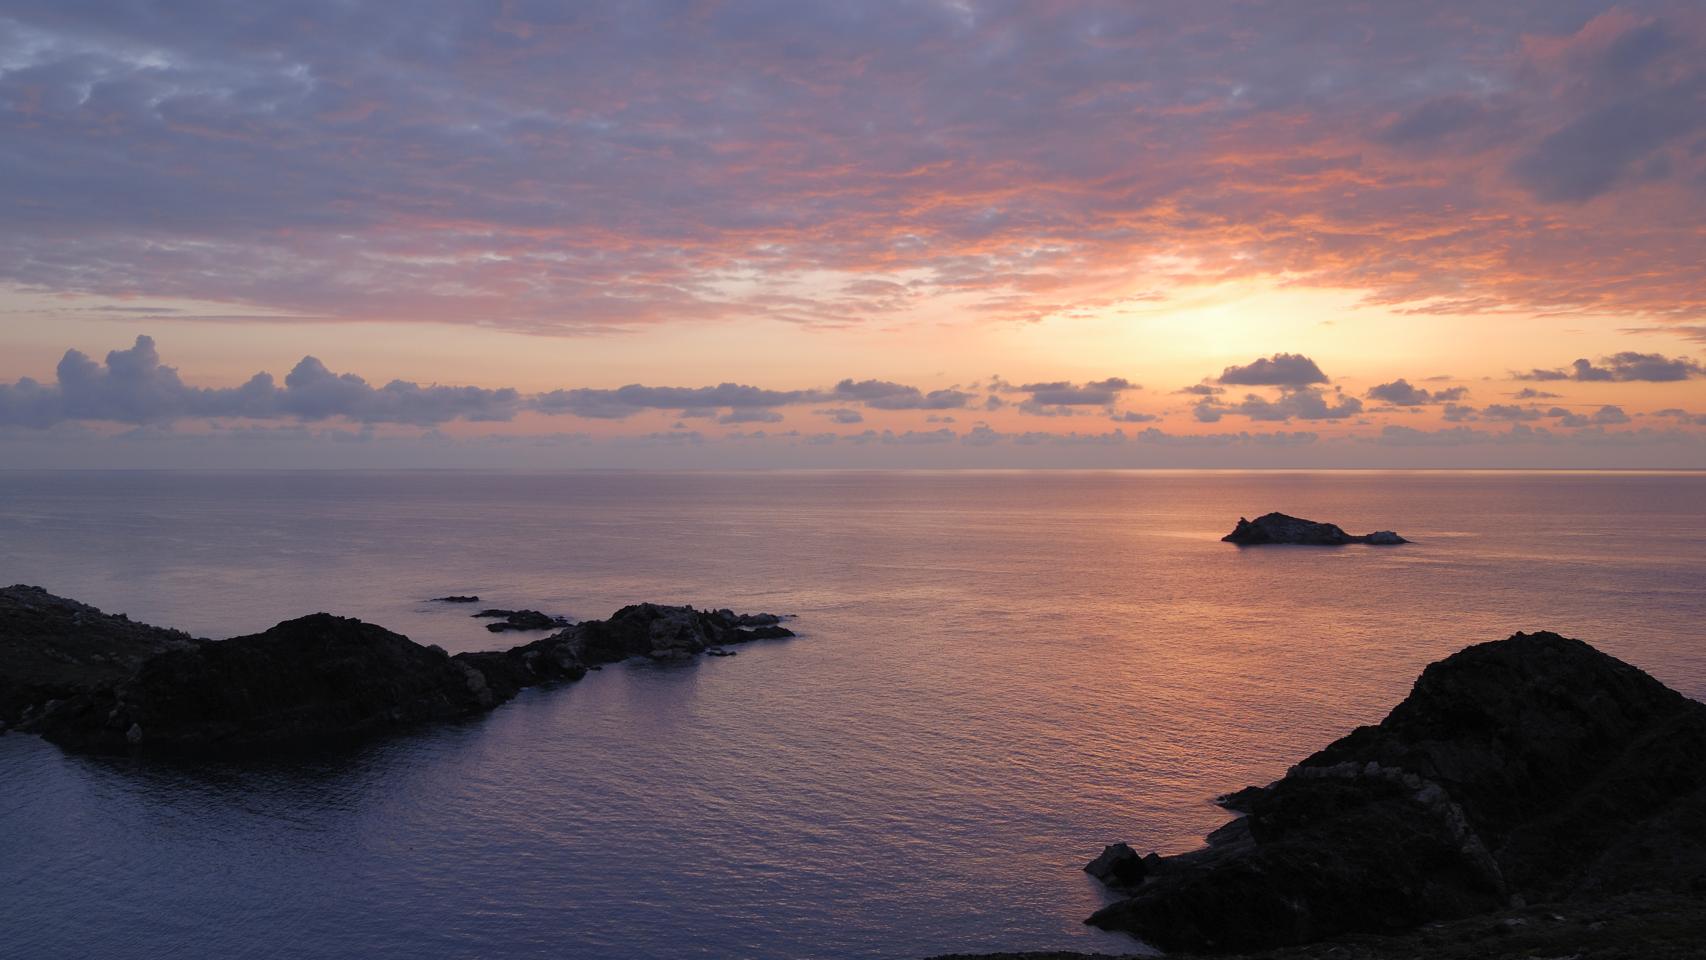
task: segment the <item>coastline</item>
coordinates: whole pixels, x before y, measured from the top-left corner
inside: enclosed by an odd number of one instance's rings
[[[487,712],[529,687],[574,682],[597,668],[639,656],[662,661],[733,654],[725,646],[794,636],[778,616],[645,603],[624,607],[606,620],[581,621],[541,639],[503,650],[449,654],[372,624],[322,613],[285,621],[262,633],[216,641],[195,639],[180,631],[151,627],[27,585],[0,588],[0,729],[40,734],[65,750],[102,753],[256,754],[366,738],[430,723],[463,719]]]

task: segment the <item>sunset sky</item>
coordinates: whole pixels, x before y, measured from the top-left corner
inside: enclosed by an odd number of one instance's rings
[[[1499,3],[633,2],[0,0],[0,466],[1465,466],[1706,467],[1706,5],[1530,0]]]

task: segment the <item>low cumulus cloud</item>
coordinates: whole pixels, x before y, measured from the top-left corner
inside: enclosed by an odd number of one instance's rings
[[[1706,426],[1706,413],[1692,413],[1680,408],[1666,408],[1655,412],[1654,416],[1674,419],[1682,423]]]
[[[1536,369],[1516,374],[1514,379],[1540,381],[1619,382],[1639,381],[1646,382],[1668,382],[1679,381],[1706,374],[1706,366],[1688,357],[1666,357],[1662,354],[1626,351],[1600,358],[1599,366],[1584,358],[1577,359],[1568,368]]]
[[[185,385],[175,368],[162,363],[152,338],[140,335],[131,348],[109,352],[102,363],[74,349],[65,353],[52,384],[26,377],[0,386],[0,424],[41,428],[68,421],[106,421],[134,424],[166,423],[186,417],[319,420],[342,418],[364,423],[430,426],[451,421],[507,421],[524,411],[617,421],[650,411],[668,411],[681,420],[714,420],[723,424],[777,423],[785,417],[780,408],[803,405],[825,405],[816,412],[839,424],[855,424],[865,419],[855,405],[884,411],[943,411],[965,408],[975,395],[959,389],[926,390],[890,381],[845,379],[830,389],[780,390],[729,382],[701,388],[631,384],[615,388],[562,388],[526,397],[515,389],[427,385],[397,379],[377,387],[354,373],[336,373],[315,357],[305,357],[287,373],[281,387],[270,373],[257,373],[240,387],[204,388]],[[1062,403],[1110,402],[1132,385],[1117,378],[1080,386],[1064,384],[1052,398]]]
[[[1359,415],[1364,410],[1361,400],[1338,391],[1330,393],[1319,387],[1283,387],[1275,400],[1251,393],[1236,403],[1228,403],[1213,397],[1205,397],[1193,407],[1193,415],[1199,422],[1214,423],[1229,415],[1242,416],[1254,421],[1283,422],[1294,419],[1309,420],[1340,420]]]
[[[836,383],[829,399],[859,401],[871,408],[885,410],[937,410],[963,408],[973,395],[957,389],[943,389],[925,392],[916,387],[875,379],[856,381],[849,378]]]
[[[1371,441],[1382,446],[1415,447],[1463,446],[1472,444],[1544,442],[1555,439],[1555,435],[1544,428],[1535,428],[1522,424],[1513,424],[1508,431],[1501,433],[1460,426],[1431,430],[1426,430],[1400,425],[1386,425]]]
[[[1103,406],[1115,402],[1125,390],[1141,389],[1124,378],[1113,377],[1103,380],[1080,384],[1062,381],[1021,385],[1016,390],[1030,394],[1029,402],[1041,406]]]
[[[1080,383],[1072,381],[1055,381],[1014,384],[997,375],[989,379],[983,409],[992,411],[1015,405],[1021,412],[1035,416],[1056,417],[1097,413],[1093,408],[1101,408],[1108,416],[1115,416],[1115,406],[1127,392],[1142,390],[1141,385],[1119,376]],[[1004,395],[1017,397],[1010,401]]]
[[[1433,391],[1414,386],[1405,379],[1401,378],[1389,383],[1380,384],[1369,389],[1366,394],[1368,398],[1395,406],[1418,406],[1439,403],[1461,401],[1468,393],[1467,387],[1459,386]]]
[[[533,402],[534,409],[551,414],[566,414],[595,419],[622,419],[647,410],[670,409],[686,411],[720,409],[766,409],[785,405],[822,401],[825,395],[812,391],[779,391],[732,383],[725,383],[715,386],[694,388],[672,387],[656,387],[634,384],[612,389],[585,388],[561,389],[539,395]]]
[[[337,416],[364,423],[431,425],[455,420],[502,421],[511,419],[522,407],[522,397],[516,390],[426,385],[396,379],[378,388],[355,374],[335,374],[316,358],[304,357],[286,377],[282,388],[264,371],[236,388],[201,388],[184,385],[176,369],[161,363],[152,337],[138,336],[130,349],[110,351],[101,363],[76,350],[67,351],[57,368],[57,382],[48,385],[28,378],[0,386],[0,423],[44,428],[65,421],[84,420],[153,425],[188,417],[320,420]]]
[[[1246,365],[1226,366],[1217,381],[1223,385],[1301,387],[1306,385],[1328,383],[1328,378],[1315,361],[1301,354],[1277,353],[1271,357],[1258,359]]]
[[[1481,420],[1518,424],[1552,419],[1555,426],[1567,428],[1600,427],[1631,423],[1631,417],[1618,405],[1602,405],[1589,415],[1557,406],[1547,408],[1531,405],[1507,404],[1491,404],[1479,409],[1453,403],[1446,405],[1442,413],[1446,421],[1456,423]]]
[[[767,409],[736,409],[719,417],[717,423],[722,424],[771,423],[781,422],[785,417],[779,412]]]
[[[1304,446],[1316,443],[1319,439],[1319,434],[1309,431],[1285,431],[1259,432],[1241,431],[1232,433],[1196,434],[1177,434],[1150,427],[1136,434],[1134,438],[1137,442],[1172,447],[1201,448],[1229,447],[1250,445],[1263,446]]]

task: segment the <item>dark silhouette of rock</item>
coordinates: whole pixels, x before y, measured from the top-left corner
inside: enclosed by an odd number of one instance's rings
[[[1608,899],[1513,908],[1391,935],[1349,935],[1327,941],[1228,956],[1224,960],[1541,960],[1701,960],[1706,939],[1706,897],[1642,891]],[[933,960],[1141,960],[1133,953],[1116,958],[1101,953],[1048,952],[941,955]]]
[[[26,714],[53,701],[63,701],[81,693],[111,685],[129,676],[149,656],[192,643],[187,633],[137,623],[122,615],[109,615],[92,606],[52,595],[40,587],[16,585],[0,589],[0,729],[26,721]]]
[[[576,625],[575,631],[590,660],[604,662],[634,656],[643,656],[661,660],[687,658],[711,648],[754,640],[792,637],[794,632],[776,625],[749,629],[743,626],[743,618],[725,611],[698,611],[691,607],[673,607],[647,603],[624,607],[605,621],[594,621]]]
[[[40,724],[40,732],[51,741],[71,750],[110,751],[132,747],[172,753],[224,753],[359,738],[392,729],[474,715],[492,704],[482,701],[473,677],[442,650],[421,646],[402,636],[358,620],[316,614],[278,624],[264,633],[222,641],[199,641],[187,648],[164,652],[145,661],[133,677],[113,687],[75,699]]]
[[[768,613],[746,614],[736,614],[732,611],[727,609],[718,609],[714,614],[739,626],[746,627],[773,626],[781,623],[783,618],[778,615]]]
[[[449,595],[447,596],[432,598],[430,602],[436,602],[458,604],[474,603],[479,602],[480,597],[476,595]]]
[[[1120,842],[1106,846],[1101,854],[1084,867],[1085,872],[1108,885],[1117,887],[1134,885],[1143,879],[1147,871],[1147,864],[1127,843]]]
[[[1281,544],[1331,546],[1359,543],[1374,545],[1396,545],[1410,542],[1392,531],[1378,531],[1365,535],[1350,535],[1335,524],[1312,521],[1275,512],[1258,517],[1254,522],[1241,517],[1233,531],[1221,541],[1244,545]]]
[[[589,669],[637,656],[675,660],[768,636],[793,635],[777,625],[747,629],[733,613],[651,604],[625,607],[607,621],[587,621],[511,650],[450,655],[374,625],[322,613],[287,621],[259,634],[221,641],[193,640],[184,634],[131,623],[31,587],[0,591],[0,679],[21,706],[5,719],[73,751],[245,755],[352,740],[426,723],[460,719],[484,713],[530,686],[581,679]]]
[[[1154,861],[1132,895],[1094,914],[1089,923],[1135,934],[1163,949],[1196,952],[1265,949],[1351,933],[1386,934],[1526,903],[1599,899],[1637,890],[1685,891],[1706,872],[1706,706],[1686,699],[1642,672],[1581,642],[1549,633],[1518,634],[1506,640],[1474,646],[1427,667],[1408,697],[1378,726],[1362,727],[1297,765],[1280,781],[1222,798],[1248,812],[1210,835],[1207,848]]]
[[[517,630],[548,630],[570,626],[570,621],[565,618],[550,616],[535,610],[486,609],[472,615],[475,618],[497,618],[497,622],[486,624],[486,630],[493,632],[503,632]]]

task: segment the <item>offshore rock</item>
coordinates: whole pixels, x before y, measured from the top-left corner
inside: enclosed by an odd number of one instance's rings
[[[0,674],[19,706],[3,723],[34,731],[69,751],[246,755],[310,747],[483,714],[530,686],[581,679],[589,669],[637,656],[674,660],[769,636],[793,635],[775,624],[749,629],[739,615],[652,604],[625,607],[607,621],[587,621],[510,650],[451,655],[375,625],[322,613],[284,622],[262,633],[220,641],[194,640],[183,634],[133,623],[33,588],[0,590]]]
[[[1163,949],[1196,952],[1266,949],[1347,934],[1388,934],[1513,906],[1612,897],[1632,891],[1687,892],[1706,866],[1706,706],[1683,697],[1637,669],[1583,643],[1550,633],[1517,634],[1506,640],[1474,646],[1426,668],[1410,695],[1377,726],[1362,727],[1297,765],[1282,780],[1222,798],[1248,813],[1214,833],[1205,849],[1153,861],[1147,881],[1087,921],[1107,929],[1128,931]]]
[[[479,602],[480,597],[476,595],[449,595],[447,596],[431,598],[431,602],[436,602],[458,604],[474,603]]]
[[[780,619],[767,614],[747,618],[725,610],[699,611],[689,606],[668,606],[646,603],[623,607],[607,620],[584,622],[566,630],[562,636],[572,635],[581,646],[590,662],[607,662],[638,656],[662,660],[686,658],[712,648],[762,639],[786,638],[794,635],[791,630],[774,625],[749,628],[743,624],[761,622],[773,624]]]
[[[1119,842],[1105,847],[1102,853],[1084,867],[1084,871],[1106,884],[1112,886],[1128,886],[1140,882],[1147,872],[1144,860],[1127,843]]]
[[[1397,545],[1410,542],[1393,531],[1379,531],[1365,535],[1350,535],[1335,524],[1318,522],[1274,512],[1258,517],[1254,522],[1241,517],[1234,530],[1221,541],[1242,545],[1278,544],[1332,546],[1359,543],[1374,545]]]
[[[566,618],[551,616],[532,609],[517,610],[497,609],[486,609],[470,616],[477,618],[497,618],[497,622],[486,624],[486,630],[493,632],[503,632],[515,630],[548,630],[569,626],[570,622]]]

